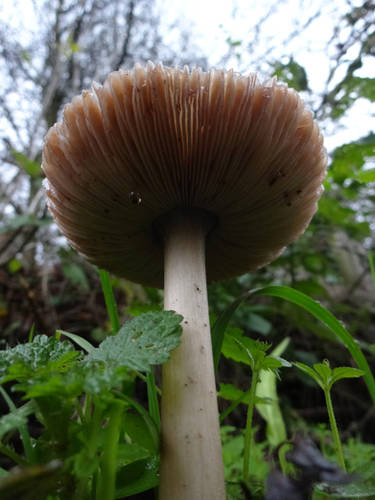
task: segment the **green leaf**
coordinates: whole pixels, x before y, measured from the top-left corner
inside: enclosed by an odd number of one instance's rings
[[[332,380],[331,384],[341,379],[350,378],[357,378],[361,376],[365,373],[361,370],[355,368],[349,367],[338,367],[333,369]]]
[[[317,497],[327,499],[332,498],[349,500],[350,499],[364,499],[371,500],[375,498],[375,487],[372,485],[367,485],[362,482],[357,482],[344,485],[335,485],[334,492],[333,494],[327,487],[323,485],[318,485],[315,491],[323,493],[324,497]]]
[[[367,170],[364,170],[357,173],[356,179],[360,182],[364,183],[375,182],[375,169],[371,169]]]
[[[334,100],[334,105],[332,108],[331,114],[333,118],[338,118],[344,114],[357,99],[361,97],[373,102],[375,101],[375,79],[373,78],[352,76],[350,78],[346,77],[344,79],[336,88],[337,89],[333,96]],[[336,97],[340,94],[339,98]]]
[[[325,288],[319,283],[317,278],[312,278],[304,280],[296,280],[294,284],[294,288],[310,296],[315,296],[326,297],[328,294]],[[317,271],[313,271],[314,273]]]
[[[367,159],[375,156],[375,134],[371,132],[368,136],[352,142],[343,145],[335,149],[333,153],[333,160],[328,172],[328,177],[341,186],[348,181],[346,179],[356,179],[357,176],[360,170],[365,164]]]
[[[67,341],[61,342],[52,337],[48,337],[45,335],[38,335],[29,343],[17,345],[16,347],[0,351],[0,378],[4,377],[9,371],[14,379],[19,375],[23,376],[28,373],[32,372],[45,367],[52,362],[57,362],[67,354],[77,355],[71,343]]]
[[[64,330],[57,330],[56,334],[61,335],[63,335],[69,338],[74,341],[77,345],[83,349],[88,353],[89,353],[95,349],[95,348],[92,344],[82,337],[76,334],[71,333]]]
[[[232,335],[227,334],[224,338],[224,344],[223,342],[222,352],[225,357],[232,359],[237,362],[241,362],[252,367],[254,366],[253,359],[250,352],[248,348],[248,343],[246,338],[242,336],[240,337],[236,337]]]
[[[310,367],[300,362],[294,362],[295,366],[316,381],[317,384],[323,389],[324,389],[323,381],[322,380],[318,373],[316,372]]]
[[[339,367],[332,370],[327,363],[317,363],[313,365],[313,369],[304,364],[299,362],[294,362],[295,366],[306,373],[316,381],[323,390],[330,390],[333,384],[337,381],[341,379],[348,378],[356,378],[362,376],[364,372],[358,369],[350,367]]]
[[[248,404],[250,403],[250,395],[249,390],[245,392],[237,388],[231,384],[220,384],[220,391],[218,392],[218,396],[229,401],[232,401],[232,403],[220,416],[220,423],[241,403]],[[265,397],[255,396],[255,403],[262,407],[271,403],[270,397]]]
[[[125,467],[121,468],[118,472],[116,480],[116,499],[121,499],[129,496],[136,495],[144,491],[148,490],[157,486],[159,482],[159,456],[155,456],[148,459],[135,461]]]
[[[243,391],[235,387],[234,385],[230,384],[225,384],[221,383],[220,385],[220,389],[218,393],[218,396],[224,399],[231,401],[235,401],[239,400],[241,403],[245,403],[248,404],[249,402],[249,396],[248,391]]]
[[[35,226],[40,227],[48,225],[52,223],[52,218],[38,218],[32,215],[18,215],[6,220],[2,226],[0,226],[0,235],[10,231],[16,230],[24,226]]]
[[[152,439],[152,444],[148,444],[150,450],[159,451],[160,440],[159,431],[155,423],[149,414],[144,408],[144,407],[128,396],[124,393],[116,392],[116,397],[121,399],[127,403],[129,407],[133,408],[143,419],[147,429],[147,443],[151,443],[150,438]],[[125,432],[131,432],[128,427]]]
[[[271,332],[272,326],[270,322],[259,315],[254,313],[250,313],[248,319],[248,328],[253,331],[259,333],[263,335],[267,335]]]
[[[322,379],[324,385],[328,385],[331,379],[332,374],[332,370],[328,364],[326,363],[317,363],[313,365],[314,369]]]
[[[110,320],[113,334],[117,333],[120,328],[120,323],[117,308],[113,291],[110,279],[109,273],[105,270],[99,269],[98,271],[100,276],[103,293],[105,300],[107,310]]]
[[[24,405],[20,407],[8,414],[1,417],[0,420],[0,441],[7,432],[18,429],[23,426],[27,424],[27,417],[35,411],[34,405],[30,401]]]
[[[121,467],[125,466],[131,463],[136,461],[145,459],[151,456],[150,450],[143,447],[136,443],[129,443],[125,444],[119,444],[118,449],[117,458],[118,466]]]
[[[262,370],[275,370],[282,367],[286,367],[291,366],[290,363],[285,360],[271,356],[267,356],[264,360],[262,364]]]
[[[124,382],[130,384],[132,383],[133,379],[127,371],[125,367],[119,367],[99,366],[95,363],[86,363],[84,362],[77,366],[76,370],[78,380],[81,374],[82,378],[82,391],[91,395],[96,395],[101,394],[101,396],[106,395],[110,397],[109,391],[115,388],[121,387]]]
[[[131,307],[126,310],[127,313],[134,317],[138,316],[145,313],[155,311],[162,311],[162,309],[161,305],[157,304],[144,304],[139,302],[135,302],[133,303],[132,303]]]
[[[69,47],[72,52],[75,53],[79,51],[80,50],[80,46],[76,43],[72,42],[70,44],[69,42]]]
[[[343,207],[336,199],[326,197],[322,197],[319,201],[319,214],[323,216],[329,221],[339,225],[343,225],[347,221],[349,217],[354,215],[354,210],[349,208]]]
[[[74,263],[62,263],[62,269],[65,276],[74,286],[81,286],[84,291],[89,291],[90,287],[85,273],[82,268],[78,265]]]
[[[33,178],[40,178],[42,175],[42,171],[40,163],[34,161],[29,159],[29,158],[20,152],[17,151],[13,149],[11,151],[14,158],[20,166],[22,166],[29,175]]]
[[[308,90],[308,84],[307,75],[305,69],[300,65],[291,57],[288,63],[284,64],[278,62],[274,65],[274,69],[273,76],[276,76],[283,81],[288,84],[288,86],[292,87],[299,91]]]
[[[17,259],[13,258],[15,259],[11,259],[8,263],[8,268],[10,272],[11,273],[13,274],[19,271],[23,267],[22,262]]]
[[[124,426],[126,434],[130,437],[133,442],[150,452],[154,453],[158,451],[154,438],[154,432],[150,433],[150,428],[147,423],[142,416],[138,413],[133,413],[127,412],[124,421]]]
[[[161,364],[169,359],[170,351],[179,346],[182,329],[180,324],[183,318],[172,311],[163,311],[161,312],[151,312],[141,315],[126,323],[122,326],[117,334],[106,339],[95,349],[87,355],[87,361],[100,361],[110,366],[115,367],[125,366],[134,370],[145,371],[149,371],[152,365]]]

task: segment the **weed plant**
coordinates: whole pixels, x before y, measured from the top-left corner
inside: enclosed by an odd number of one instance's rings
[[[157,498],[160,423],[159,404],[160,389],[155,382],[154,367],[165,362],[180,340],[182,317],[171,311],[153,311],[143,312],[121,326],[108,273],[99,271],[112,331],[96,348],[86,339],[60,329],[53,338],[38,334],[31,330],[28,342],[0,352],[0,394],[9,409],[0,419],[0,452],[3,466],[0,470],[0,496],[2,500],[18,499],[77,500],[108,500],[127,498],[148,490]],[[332,384],[343,378],[362,377],[375,404],[375,381],[365,357],[356,341],[338,320],[321,305],[302,293],[287,287],[269,286],[249,292],[230,305],[217,319],[212,330],[214,360],[216,369],[221,355],[247,367],[249,375],[248,390],[241,390],[232,384],[221,384],[218,396],[229,403],[221,415],[223,452],[228,499],[257,498],[277,499],[298,498],[375,498],[375,446],[352,438],[342,445],[335,417],[331,394]],[[327,361],[309,366],[300,362],[293,363],[281,358],[289,342],[287,338],[269,354],[270,345],[250,338],[237,328],[230,327],[229,322],[241,303],[259,295],[277,297],[303,308],[320,320],[347,347],[358,367],[331,367]],[[305,435],[288,440],[286,427],[277,397],[277,382],[284,369],[301,371],[313,379],[324,391],[331,430],[327,446],[327,428],[322,453]],[[245,429],[225,425],[225,420],[240,404],[248,406]],[[266,423],[266,433],[263,440],[255,439],[257,428],[252,424],[255,407]],[[147,386],[147,409],[138,401],[136,391],[140,381]]]

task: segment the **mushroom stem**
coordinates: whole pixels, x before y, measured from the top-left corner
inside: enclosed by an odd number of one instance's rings
[[[208,310],[205,258],[205,240],[208,229],[212,226],[212,217],[204,211],[174,212],[164,219],[162,223],[165,241],[164,280],[164,306],[166,310],[174,310],[183,315],[183,331],[181,345],[172,352],[171,359],[163,366],[162,405],[162,450],[159,495],[160,500],[195,500],[206,499],[225,500],[225,491],[219,422]]]

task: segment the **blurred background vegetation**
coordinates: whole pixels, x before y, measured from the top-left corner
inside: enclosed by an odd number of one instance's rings
[[[251,1],[245,7],[234,1],[231,23],[233,31],[218,25],[216,34],[225,50],[214,59],[209,49],[199,43],[200,36],[194,23],[178,16],[168,24],[163,17],[161,4],[153,0],[37,0],[24,2],[9,0],[0,7],[0,338],[1,348],[26,341],[32,324],[38,333],[53,335],[57,328],[76,333],[94,341],[100,341],[110,329],[97,271],[71,250],[53,223],[47,210],[42,184],[41,153],[45,133],[61,116],[63,106],[94,80],[101,82],[109,72],[121,68],[131,68],[135,62],[162,61],[167,65],[233,66],[242,72],[259,71],[261,75],[275,76],[301,92],[329,139],[329,169],[319,210],[305,234],[288,248],[278,260],[255,274],[210,286],[209,297],[212,315],[216,316],[245,290],[271,283],[289,285],[320,301],[338,317],[361,344],[370,362],[375,360],[375,292],[368,257],[375,246],[375,138],[370,121],[365,136],[357,136],[364,124],[351,121],[356,106],[375,114],[375,4],[371,1],[331,1],[328,9],[324,2],[264,2],[264,12],[252,16]],[[311,364],[328,358],[333,366],[352,365],[348,352],[311,316],[287,303],[267,298],[258,298],[238,309],[232,323],[250,336],[277,345],[285,336],[291,339],[284,358]],[[327,421],[323,396],[318,388],[293,370],[284,370],[279,388],[283,413],[292,431],[294,426],[307,427]],[[359,434],[366,441],[375,441],[374,411],[362,381],[350,380],[338,385],[334,397],[337,418],[344,438]],[[162,292],[113,277],[113,284],[122,321],[128,318],[127,310],[158,308],[162,302]],[[219,381],[248,388],[248,371],[223,359],[220,366]],[[298,47],[306,43],[313,58],[314,44],[324,32],[327,43],[320,65],[312,67],[304,57],[298,57]],[[281,25],[287,15],[295,27],[281,41],[268,25],[271,18]],[[240,406],[227,421],[228,425],[243,427],[245,414]],[[239,37],[235,29],[236,21],[247,24],[247,31]],[[339,142],[344,127],[351,129],[352,139]]]

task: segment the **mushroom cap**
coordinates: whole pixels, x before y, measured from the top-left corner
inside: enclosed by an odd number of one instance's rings
[[[73,247],[95,265],[133,281],[152,286],[163,287],[163,243],[156,229],[158,219],[177,209],[200,209],[215,215],[215,225],[207,235],[206,260],[208,282],[229,278],[257,269],[278,257],[288,243],[292,242],[305,230],[317,208],[327,164],[327,158],[318,126],[296,92],[273,79],[262,84],[255,73],[245,77],[232,71],[170,68],[149,63],[146,67],[136,65],[132,71],[117,71],[110,74],[102,86],[95,83],[90,91],[84,91],[65,106],[62,121],[54,125],[47,134],[43,154],[43,167],[49,207],[59,228]]]

